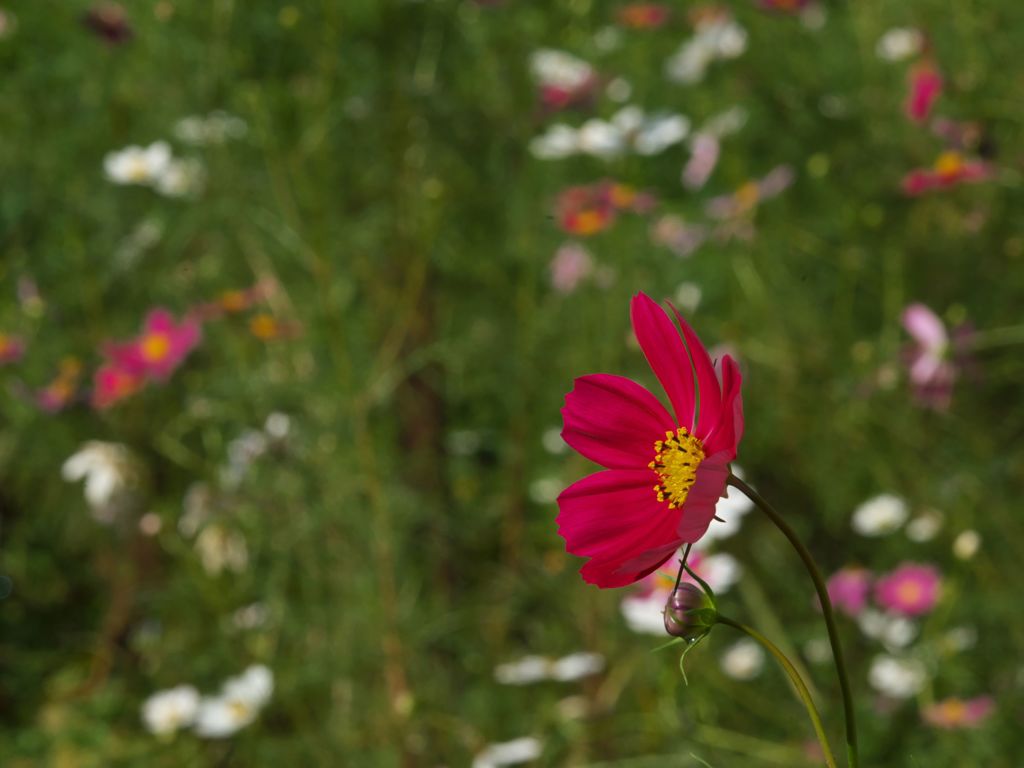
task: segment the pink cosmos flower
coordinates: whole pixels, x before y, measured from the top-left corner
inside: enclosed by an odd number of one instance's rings
[[[866,606],[872,577],[870,572],[862,568],[848,567],[839,570],[828,579],[827,586],[828,595],[834,606],[851,617],[857,617]]]
[[[580,571],[584,580],[603,588],[623,586],[639,580],[666,562],[681,544],[700,540],[714,516],[716,503],[725,494],[730,462],[734,459],[743,430],[740,368],[730,356],[722,359],[719,379],[708,353],[689,324],[672,308],[683,335],[664,310],[642,292],[631,301],[632,325],[641,349],[667,394],[675,415],[671,415],[651,392],[629,379],[605,373],[579,377],[565,399],[563,439],[580,454],[607,468],[574,483],[559,496],[558,528],[570,553],[591,558]]]
[[[894,613],[910,617],[921,616],[931,611],[938,602],[941,586],[941,576],[933,566],[911,563],[904,563],[896,569],[878,580],[875,587],[875,599],[881,606]]]
[[[706,226],[699,224],[690,224],[680,217],[673,215],[667,215],[658,219],[651,227],[650,235],[653,242],[668,248],[679,257],[689,257],[705,243],[711,234],[710,230]]]
[[[115,364],[106,364],[98,369],[94,375],[94,383],[91,401],[92,406],[99,410],[104,410],[139,391],[144,385],[144,379],[141,374],[120,367]]]
[[[200,322],[195,317],[186,317],[180,324],[176,323],[170,312],[159,307],[147,315],[142,333],[138,338],[127,343],[109,345],[106,352],[116,369],[139,377],[143,376],[159,380],[166,380],[199,343],[201,336]]]
[[[0,332],[0,365],[8,364],[16,362],[21,359],[24,353],[25,347],[24,343],[20,337],[10,335]]]
[[[717,219],[726,219],[740,216],[755,210],[762,201],[775,197],[791,185],[795,177],[793,169],[787,165],[780,165],[774,168],[761,179],[748,181],[731,194],[713,198],[706,203],[705,210],[708,215]]]
[[[966,325],[953,329],[952,339],[941,319],[925,304],[915,303],[905,309],[902,316],[903,326],[915,343],[905,351],[904,357],[914,398],[922,405],[939,410],[945,410],[950,404],[954,385],[962,370],[971,366],[970,344],[973,336],[973,330]]]
[[[994,699],[990,696],[981,696],[966,700],[955,697],[950,697],[929,706],[921,713],[925,722],[935,727],[948,730],[966,728],[976,728],[993,713],[995,706]]]
[[[910,120],[920,123],[926,121],[934,103],[942,91],[943,81],[941,76],[933,64],[925,62],[915,67],[910,72],[909,92],[905,107],[905,113]]]
[[[966,160],[959,152],[951,150],[942,153],[931,168],[917,168],[907,174],[902,181],[903,192],[910,196],[916,196],[929,191],[948,188],[963,183],[974,183],[986,180],[992,177],[993,169],[988,163],[978,160]]]
[[[720,144],[718,138],[711,133],[699,132],[693,136],[691,143],[692,154],[682,171],[682,182],[684,187],[691,191],[696,191],[704,186],[717,164],[720,153]]]
[[[578,243],[566,243],[558,249],[550,265],[551,282],[554,289],[559,293],[567,295],[573,292],[585,278],[591,275],[594,269],[594,262],[590,252]]]

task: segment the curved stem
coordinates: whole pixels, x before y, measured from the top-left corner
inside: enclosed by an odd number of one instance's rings
[[[851,689],[836,625],[832,606],[825,583],[810,553],[778,511],[773,508],[763,497],[743,481],[734,475],[730,475],[728,483],[742,492],[767,515],[793,545],[804,564],[814,584],[821,606],[834,658],[842,696],[846,729],[847,756],[849,768],[856,768],[859,764],[856,730],[856,722]]]
[[[830,768],[836,768],[835,758],[828,742],[820,716],[811,697],[809,690],[793,664],[777,646],[755,629],[719,614],[715,622],[735,628],[756,641],[775,657],[786,673],[805,707],[823,751],[826,764]]]

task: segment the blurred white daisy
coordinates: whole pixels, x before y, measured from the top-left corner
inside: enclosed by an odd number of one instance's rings
[[[905,529],[905,533],[910,540],[920,543],[926,542],[932,540],[938,533],[941,529],[943,520],[941,513],[936,510],[926,510],[912,519],[907,525]]]
[[[684,84],[696,83],[703,79],[709,65],[716,60],[737,58],[745,52],[747,45],[747,34],[744,28],[726,15],[718,15],[698,25],[695,35],[683,43],[673,56],[666,62],[666,74],[671,81]]]
[[[578,151],[579,139],[577,130],[567,124],[556,123],[549,126],[546,132],[531,141],[529,147],[531,153],[540,160],[560,159],[574,155]]]
[[[567,91],[575,91],[585,86],[596,75],[590,64],[581,59],[563,51],[552,49],[542,49],[533,53],[530,58],[530,69],[534,78],[540,85],[557,88]]]
[[[869,608],[861,612],[856,618],[858,626],[866,637],[880,641],[889,651],[896,651],[906,647],[917,637],[918,631],[917,624],[905,617],[885,613]]]
[[[119,151],[108,153],[104,159],[104,171],[109,180],[118,184],[153,185],[161,178],[171,164],[172,158],[170,145],[163,141],[157,141],[147,147],[129,146]]]
[[[674,294],[675,303],[688,314],[693,314],[699,306],[702,296],[702,290],[698,284],[691,282],[683,282],[678,285]]]
[[[980,548],[981,542],[981,537],[979,533],[971,528],[960,533],[953,542],[952,550],[955,557],[961,560],[968,560],[973,558],[977,553]]]
[[[922,690],[927,681],[927,675],[923,664],[915,659],[905,658],[899,658],[887,655],[880,655],[873,658],[869,671],[869,684],[880,693],[891,698],[898,699],[910,698]]]
[[[879,58],[888,61],[901,61],[916,55],[923,49],[924,37],[918,29],[903,27],[898,27],[887,30],[878,41],[875,50]]]
[[[551,666],[551,679],[562,682],[569,682],[600,673],[605,667],[605,659],[601,654],[586,652],[577,652],[558,659]]]
[[[225,738],[252,723],[269,700],[273,691],[273,674],[267,667],[262,665],[252,665],[239,676],[226,681],[219,696],[204,698],[200,702],[196,717],[195,728],[197,735],[208,738]]]
[[[198,691],[192,685],[182,685],[174,688],[158,692],[152,695],[142,704],[142,720],[149,731],[158,736],[169,736],[182,729],[191,726],[198,712],[200,699]]]
[[[490,744],[473,759],[472,768],[495,768],[522,763],[537,759],[542,753],[542,743],[534,737],[523,737],[509,741]]]
[[[109,525],[134,502],[133,486],[137,480],[138,465],[129,449],[121,444],[99,441],[89,441],[63,463],[61,474],[67,482],[76,482],[84,479],[84,494],[93,516],[98,521]]]
[[[494,673],[495,679],[500,683],[510,685],[526,685],[549,680],[568,682],[584,678],[601,672],[605,666],[605,658],[600,654],[585,652],[577,652],[558,659],[537,655],[528,655],[516,661],[502,664],[495,668]]]
[[[761,672],[764,666],[765,656],[763,649],[753,640],[745,638],[731,645],[720,658],[720,665],[724,673],[734,679],[744,681],[757,677]]]
[[[532,501],[538,504],[549,504],[556,501],[564,486],[564,482],[555,477],[545,477],[534,480],[529,487],[529,495]]]
[[[620,610],[625,621],[630,630],[639,634],[648,634],[663,637],[666,633],[664,622],[664,609],[669,595],[667,591],[659,590],[643,596],[637,595],[628,596],[620,602]]]
[[[907,505],[903,499],[891,494],[883,494],[872,498],[862,504],[854,511],[852,519],[852,527],[855,532],[865,536],[882,536],[892,533],[900,528],[907,519],[908,515]]]

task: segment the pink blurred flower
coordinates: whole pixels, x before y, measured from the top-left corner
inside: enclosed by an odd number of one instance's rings
[[[94,408],[103,410],[136,393],[144,386],[144,378],[140,373],[121,367],[113,363],[109,363],[100,367],[94,375],[93,389],[91,403]]]
[[[905,105],[905,113],[910,120],[921,123],[927,119],[934,103],[941,93],[943,85],[943,79],[933,64],[926,62],[916,66],[911,70],[909,78],[909,92]]]
[[[62,360],[57,376],[45,387],[35,394],[35,401],[40,408],[49,413],[54,413],[64,409],[71,401],[76,394],[81,373],[81,362],[75,358],[69,357]]]
[[[650,29],[659,27],[665,24],[671,16],[671,9],[666,5],[655,3],[645,3],[638,2],[627,4],[619,9],[616,14],[617,21],[622,26],[635,29]]]
[[[966,160],[959,152],[951,150],[941,153],[932,168],[920,168],[910,171],[901,182],[904,193],[910,196],[916,196],[932,190],[948,188],[963,183],[975,183],[992,178],[993,170],[989,164],[979,160]]]
[[[716,197],[708,201],[705,207],[706,213],[713,218],[722,219],[733,218],[754,211],[761,202],[775,197],[791,185],[795,177],[794,171],[787,165],[779,165],[759,180],[751,180],[742,185],[733,194]]]
[[[691,143],[692,153],[682,172],[682,183],[685,188],[692,191],[699,190],[707,181],[717,164],[720,153],[720,144],[717,137],[709,133],[699,132],[693,136]]]
[[[689,224],[679,216],[667,215],[658,219],[651,227],[651,239],[657,244],[665,246],[678,256],[687,257],[691,255],[708,239],[710,232],[706,226],[698,224]]]
[[[947,409],[951,400],[953,388],[961,370],[970,366],[970,344],[973,332],[968,326],[962,326],[954,330],[952,341],[942,320],[924,304],[916,303],[908,306],[902,314],[902,324],[915,343],[903,353],[914,398],[924,405],[939,410]]]
[[[557,250],[555,256],[550,265],[551,282],[554,289],[559,293],[566,295],[573,292],[583,280],[593,273],[594,263],[591,254],[579,243],[571,242],[563,245]]]
[[[587,104],[592,101],[600,85],[600,78],[589,63],[563,51],[552,49],[542,49],[532,53],[530,64],[533,76],[539,87],[541,104],[545,111],[552,112]]]
[[[981,696],[966,700],[955,697],[950,697],[929,706],[923,710],[922,715],[925,722],[935,727],[948,730],[966,728],[976,728],[994,712],[995,702],[991,696]]]
[[[129,342],[109,345],[105,352],[116,368],[136,376],[166,380],[200,342],[201,328],[198,319],[187,316],[179,325],[168,310],[159,308],[153,310],[147,315],[142,333],[139,337]]]
[[[607,229],[613,224],[619,212],[647,213],[655,206],[655,200],[649,193],[641,192],[630,186],[610,180],[603,180],[593,184],[567,188],[559,196],[555,207],[559,224],[564,231],[577,236],[591,236]]]
[[[0,365],[10,364],[16,362],[21,359],[24,353],[25,347],[23,340],[19,337],[0,332]]]
[[[866,606],[871,583],[872,575],[868,570],[863,568],[847,567],[839,570],[828,579],[827,588],[829,597],[834,606],[851,617],[857,617]]]
[[[924,615],[932,610],[938,602],[941,586],[941,577],[937,569],[929,565],[905,563],[893,571],[879,578],[875,586],[875,600],[890,612],[909,617]]]
[[[696,333],[676,311],[675,321],[649,297],[639,292],[631,302],[632,325],[641,348],[668,395],[676,415],[671,415],[651,392],[628,378],[605,374],[577,377],[563,409],[563,438],[576,452],[607,468],[578,481],[559,494],[557,522],[568,552],[590,558],[580,571],[585,581],[603,588],[619,587],[638,581],[665,563],[683,543],[699,541],[715,516],[743,430],[741,379],[738,366],[729,356],[722,359],[718,373]]]

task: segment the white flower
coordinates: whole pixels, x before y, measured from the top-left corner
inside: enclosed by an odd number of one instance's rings
[[[667,590],[657,590],[645,596],[629,596],[623,599],[620,604],[620,610],[630,630],[637,633],[664,636],[666,632],[664,624],[664,609],[669,594]]]
[[[698,284],[691,282],[683,282],[677,286],[674,296],[675,301],[687,314],[693,314],[699,306],[702,296],[702,290]]]
[[[754,641],[750,639],[742,639],[731,646],[726,650],[720,659],[720,665],[725,674],[734,679],[743,681],[752,679],[758,676],[763,669],[765,657],[763,649]]]
[[[551,676],[554,680],[564,682],[577,680],[600,672],[604,669],[605,663],[604,657],[598,653],[577,652],[556,660],[551,666]]]
[[[553,427],[544,431],[542,438],[542,444],[545,450],[552,454],[558,455],[566,453],[568,447],[561,435],[561,429],[557,427]]]
[[[191,725],[195,719],[199,708],[199,693],[192,685],[182,685],[171,689],[154,693],[142,705],[142,719],[147,729],[152,733],[159,736],[167,736]]]
[[[709,46],[718,58],[726,59],[737,58],[745,52],[747,45],[747,34],[744,28],[734,21],[730,20],[710,25],[699,34],[706,35]]]
[[[744,28],[731,19],[725,18],[717,18],[700,25],[695,36],[684,42],[674,55],[666,62],[666,74],[670,80],[685,84],[695,83],[703,79],[708,66],[716,59],[729,59],[739,57],[747,48],[747,34]]]
[[[907,618],[885,613],[869,608],[863,611],[856,619],[859,627],[865,636],[880,641],[889,651],[896,651],[906,647],[917,637],[918,629],[915,623]]]
[[[265,604],[260,602],[255,602],[237,609],[232,615],[232,622],[235,627],[239,629],[254,629],[265,625],[269,615],[269,612]]]
[[[129,146],[117,152],[108,153],[104,159],[104,168],[107,178],[114,183],[124,184],[150,185],[155,183],[166,171],[171,162],[171,148],[166,142],[158,141],[145,148],[137,146]]]
[[[533,139],[529,146],[530,152],[539,159],[560,159],[573,155],[578,151],[579,139],[577,130],[565,124],[557,123],[550,126],[544,134]]]
[[[876,45],[876,54],[882,59],[888,61],[901,61],[916,55],[922,50],[924,42],[923,36],[919,30],[912,28],[905,28],[897,27],[889,30],[879,39]]]
[[[979,533],[972,529],[968,529],[959,534],[953,542],[953,552],[954,556],[961,560],[968,560],[974,557],[980,548],[981,542],[981,537]]]
[[[494,768],[526,762],[537,759],[542,754],[542,744],[538,739],[531,737],[523,737],[509,741],[492,744],[488,746],[473,759],[472,768]]]
[[[197,159],[173,159],[155,179],[154,186],[159,193],[169,197],[184,197],[193,196],[200,193],[205,183],[206,174],[203,166]]]
[[[529,487],[529,495],[532,501],[538,504],[549,504],[556,501],[563,488],[563,483],[558,478],[552,477],[544,477],[536,480],[531,483]]]
[[[246,569],[248,562],[248,552],[245,537],[240,533],[226,528],[219,524],[213,523],[205,526],[194,544],[204,568],[209,575],[216,575],[225,570],[240,573]]]
[[[623,153],[625,146],[625,142],[622,130],[614,124],[597,118],[592,118],[581,126],[577,135],[577,148],[579,152],[592,155],[604,159],[611,159]]]
[[[504,663],[497,666],[494,671],[495,679],[500,683],[510,685],[525,685],[547,680],[550,661],[547,657],[536,655],[528,655],[514,662]]]
[[[901,658],[885,655],[879,655],[874,658],[869,669],[869,682],[871,686],[884,695],[895,699],[904,699],[914,696],[922,690],[927,680],[927,676],[923,664],[915,659]]]
[[[68,483],[85,479],[84,495],[95,519],[104,523],[112,523],[128,501],[129,480],[132,471],[133,459],[129,450],[121,444],[98,441],[89,441],[63,463],[62,476]]]
[[[204,698],[200,703],[196,717],[195,728],[198,735],[208,738],[223,738],[231,735],[253,722],[273,692],[273,676],[270,670],[262,665],[252,665],[240,676],[226,680],[219,696]]]
[[[675,83],[690,84],[698,82],[703,79],[707,68],[713,58],[713,53],[703,40],[695,38],[683,44],[673,56],[668,59],[665,66],[666,76]]]
[[[272,412],[267,417],[264,424],[264,432],[273,440],[280,441],[285,439],[289,434],[291,423],[288,415],[280,412]]]
[[[726,553],[718,553],[704,556],[700,561],[698,568],[699,575],[706,580],[716,593],[724,593],[737,583],[742,575],[742,567],[736,558]]]
[[[942,528],[942,514],[935,510],[928,510],[913,518],[906,526],[905,533],[910,540],[920,543],[926,542],[932,540]]]
[[[645,120],[637,130],[633,139],[635,151],[639,154],[648,156],[658,154],[662,152],[669,147],[680,142],[687,136],[690,126],[689,120],[681,115],[658,113]]]
[[[575,90],[585,86],[594,75],[594,71],[590,64],[572,55],[562,51],[551,49],[541,49],[532,54],[530,60],[530,68],[535,80],[542,84],[569,91]]]
[[[852,527],[854,531],[865,536],[883,536],[891,533],[902,527],[908,516],[907,504],[900,498],[891,494],[882,494],[866,501],[855,510],[852,520]]]
[[[624,102],[628,100],[632,93],[632,87],[628,81],[623,78],[619,77],[611,80],[606,87],[605,92],[609,99],[616,102]]]

